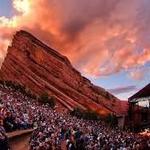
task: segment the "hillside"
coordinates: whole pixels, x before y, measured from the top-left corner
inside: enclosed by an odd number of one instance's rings
[[[6,57],[3,63],[1,68],[0,75],[2,80],[9,80],[17,82],[24,85],[30,89],[36,94],[39,95],[46,91],[50,95],[54,95],[61,104],[70,110],[71,110],[75,107],[79,107],[83,109],[90,109],[96,111],[100,114],[105,115],[111,112],[115,113],[119,115],[123,113],[125,108],[122,105],[121,101],[101,87],[98,87],[92,84],[89,80],[84,77],[72,66],[70,62],[67,58],[56,51],[47,46],[39,40],[29,33],[25,31],[20,31],[15,34],[13,38],[12,45],[8,48],[8,52]]]

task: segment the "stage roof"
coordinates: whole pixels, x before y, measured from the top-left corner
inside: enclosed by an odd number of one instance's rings
[[[140,98],[144,97],[142,98],[150,96],[150,83],[147,85],[139,91],[132,96],[127,99],[130,101],[131,101],[136,98]]]

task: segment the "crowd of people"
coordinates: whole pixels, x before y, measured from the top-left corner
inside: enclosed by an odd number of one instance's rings
[[[5,132],[10,132],[15,130],[32,128],[34,129],[29,142],[29,149],[32,150],[93,150],[146,150],[150,149],[150,138],[137,134],[123,131],[116,127],[115,129],[110,128],[106,123],[102,121],[98,121],[79,119],[74,116],[70,116],[70,114],[66,113],[60,112],[55,109],[50,108],[48,104],[43,104],[21,93],[12,89],[4,86],[0,88],[0,148],[5,145],[7,145],[8,141]]]

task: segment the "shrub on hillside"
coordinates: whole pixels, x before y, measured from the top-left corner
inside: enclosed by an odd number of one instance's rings
[[[25,86],[18,83],[17,82],[9,81],[0,80],[0,85],[4,87],[4,86],[9,87],[16,91],[18,91],[27,96],[34,99],[37,99],[37,96],[30,91],[32,90],[30,90],[26,87]]]
[[[117,121],[117,117],[115,115],[111,114],[110,114],[106,117],[106,121],[111,127],[115,127],[118,123]]]
[[[50,98],[47,92],[44,92],[44,94],[43,92],[39,98],[39,102],[41,102],[45,104],[50,104],[48,105],[52,108],[54,108],[56,103],[55,98],[56,97],[51,96]]]
[[[74,110],[70,112],[70,114],[77,117],[78,118],[82,118],[88,120],[98,120],[101,118],[99,116],[96,112],[89,110],[84,111],[79,108],[75,108]]]

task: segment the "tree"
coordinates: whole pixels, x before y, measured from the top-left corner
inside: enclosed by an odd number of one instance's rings
[[[51,108],[54,108],[56,104],[56,100],[54,96],[51,96],[49,100],[49,104]]]
[[[48,103],[49,99],[48,93],[46,92],[45,92],[41,94],[40,97],[39,101],[44,103]]]
[[[47,92],[43,92],[45,93],[42,93],[39,99],[39,102],[41,102],[45,104],[50,104],[48,105],[52,108],[54,108],[56,103],[55,101],[55,97],[53,96],[49,97],[48,93]]]
[[[115,127],[117,124],[117,118],[114,114],[110,114],[106,117],[106,121],[111,127]]]

